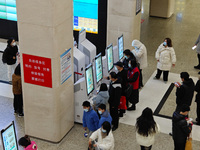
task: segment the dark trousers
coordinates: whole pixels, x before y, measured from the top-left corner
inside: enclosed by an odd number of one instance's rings
[[[185,150],[185,147],[186,141],[184,142],[178,142],[174,141],[174,150]]]
[[[113,107],[115,106],[110,105],[110,114],[112,118],[112,122],[113,126],[114,127],[118,128],[119,120],[118,107]]]
[[[197,121],[199,125],[200,123],[200,102],[197,102],[197,107],[196,111],[197,115],[197,120],[199,121]]]
[[[143,87],[143,82],[142,69],[138,70],[140,71],[139,82],[139,87]]]
[[[157,69],[157,71],[156,78],[159,79],[160,79],[160,77],[162,73],[163,72],[163,79],[164,81],[168,81],[168,77],[169,71],[162,71],[163,70]]]
[[[139,146],[141,147],[141,150],[151,150],[152,146],[152,145],[148,147],[143,146]]]
[[[200,66],[200,54],[197,54],[198,62],[199,63],[198,66]]]
[[[20,114],[24,113],[23,112],[23,103],[22,94],[18,95],[14,94],[14,105],[13,103],[14,107],[14,110],[18,112]]]

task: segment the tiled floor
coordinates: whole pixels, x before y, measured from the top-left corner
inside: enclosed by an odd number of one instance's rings
[[[148,68],[143,70],[144,83],[147,83],[143,90],[141,91],[140,96],[141,97],[140,102],[137,106],[137,110],[134,112],[128,113],[124,118],[120,119],[120,124],[119,129],[114,132],[115,144],[115,150],[139,150],[139,146],[136,142],[134,125],[135,119],[140,113],[144,106],[150,106],[154,111],[157,106],[158,102],[157,98],[162,96],[166,91],[170,83],[164,84],[160,81],[156,81],[152,84],[147,82],[153,82],[150,78],[156,69],[156,61],[154,57],[157,48],[166,36],[172,38],[173,44],[177,57],[176,67],[170,71],[175,74],[169,77],[172,83],[179,77],[173,77],[183,71],[187,71],[192,77],[198,77],[198,70],[193,69],[193,66],[197,64],[196,53],[191,48],[199,35],[200,25],[199,17],[200,11],[199,7],[200,5],[200,0],[176,0],[175,14],[169,19],[156,18],[148,17],[149,4],[149,0],[143,0],[143,14],[141,18],[145,20],[142,24],[141,35],[141,41],[146,45],[148,52]],[[73,149],[78,150],[83,150],[87,149],[87,143],[88,139],[83,136],[84,132],[81,125],[75,124],[74,128],[71,131],[59,144],[54,144],[37,139],[31,138],[36,141],[40,150],[69,150]],[[12,94],[4,92],[4,96],[1,92],[6,89],[9,91],[11,90],[9,86],[0,85],[0,128],[3,128],[13,120],[16,122],[17,136],[20,137],[24,134],[24,123],[23,118],[19,118],[13,115],[12,100],[11,98]],[[164,118],[155,117],[155,119],[162,127],[162,133],[157,135],[155,144],[153,146],[152,150],[173,150],[173,139],[167,134],[170,130],[171,121]],[[0,81],[3,77],[6,81],[6,68],[2,69],[1,62],[0,60]],[[200,131],[195,125],[194,129],[195,133],[195,139],[199,140]],[[200,142],[193,141],[193,150],[199,150]],[[151,90],[158,88],[160,88],[160,92],[155,93],[151,93]],[[150,104],[145,102],[149,100],[150,94],[154,101]],[[174,97],[172,93],[170,96],[172,102]],[[3,49],[0,43],[0,50]],[[0,40],[1,42],[5,42],[4,40]],[[163,107],[167,109],[167,105]],[[1,145],[0,149],[2,149]]]

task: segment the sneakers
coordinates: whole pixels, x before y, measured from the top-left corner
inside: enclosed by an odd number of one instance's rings
[[[25,115],[22,113],[17,115],[19,116],[17,117],[23,117]]]
[[[198,65],[193,67],[196,69],[200,69],[200,66]]]
[[[114,127],[113,126],[112,131],[114,131],[119,127]]]
[[[129,107],[127,110],[130,111],[136,110],[136,107],[134,106]]]

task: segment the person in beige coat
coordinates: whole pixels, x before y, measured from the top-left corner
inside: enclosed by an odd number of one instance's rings
[[[140,72],[139,85],[140,88],[143,87],[142,74],[142,70],[148,66],[147,59],[147,50],[144,44],[142,43],[138,40],[133,40],[132,42],[132,46],[135,48],[132,50],[132,52],[136,58],[137,61],[140,65],[139,70]]]
[[[163,71],[163,79],[166,84],[168,80],[168,75],[170,70],[173,65],[174,68],[176,61],[176,55],[173,47],[172,46],[172,42],[170,38],[166,38],[163,43],[159,46],[156,52],[155,57],[157,61],[157,73],[155,77],[153,78],[156,79],[160,79],[160,77]]]

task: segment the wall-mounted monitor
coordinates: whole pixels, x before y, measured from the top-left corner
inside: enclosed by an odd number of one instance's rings
[[[118,47],[119,55],[119,59],[120,61],[123,57],[124,45],[124,39],[122,34],[118,39]]]
[[[0,19],[10,20],[13,21],[17,21],[17,17],[16,6],[16,0],[0,0]]]
[[[101,53],[99,54],[95,57],[95,69],[96,73],[95,71],[96,75],[96,81],[98,85],[99,81],[101,81],[103,78],[103,71],[102,58]]]
[[[109,72],[113,69],[114,65],[113,54],[113,45],[111,44],[107,47],[106,52],[107,50],[107,67],[108,65],[107,69],[108,67],[108,72]]]
[[[3,147],[3,150],[18,150],[17,140],[16,135],[14,121],[5,129],[1,130],[1,135]]]
[[[94,89],[94,80],[93,76],[94,78],[93,73],[93,69],[92,64],[91,64],[87,66],[85,70],[86,85],[86,89],[88,97],[93,91]]]
[[[74,14],[74,30],[76,31],[80,31],[80,30],[84,29],[89,33],[98,34],[98,0],[73,0]]]

